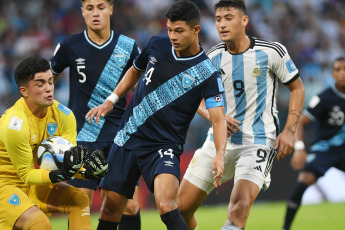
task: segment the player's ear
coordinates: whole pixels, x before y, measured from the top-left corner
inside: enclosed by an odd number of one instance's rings
[[[113,8],[114,8],[112,4],[110,7],[110,17],[113,13]]]
[[[201,30],[201,26],[199,25],[195,25],[194,28],[196,34],[199,34]]]
[[[245,14],[242,18],[242,26],[245,27],[248,25],[249,21],[249,17],[246,15]]]
[[[28,96],[28,92],[26,87],[24,86],[20,86],[19,89],[19,91],[24,98],[26,98]]]

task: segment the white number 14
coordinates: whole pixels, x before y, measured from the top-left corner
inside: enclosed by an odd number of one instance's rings
[[[151,81],[152,74],[154,70],[154,68],[152,67],[146,72],[145,77],[143,80],[144,82],[146,79],[146,85],[148,85]]]

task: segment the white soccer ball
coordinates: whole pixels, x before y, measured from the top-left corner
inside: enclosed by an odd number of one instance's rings
[[[49,137],[42,141],[38,148],[37,153],[37,162],[40,168],[46,169],[49,170],[53,170],[62,169],[64,156],[65,151],[71,149],[73,146],[73,144],[65,138],[57,136],[51,136],[53,137]]]

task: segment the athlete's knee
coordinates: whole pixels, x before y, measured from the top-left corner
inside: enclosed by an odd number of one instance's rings
[[[177,204],[175,200],[168,199],[164,199],[160,201],[158,205],[159,212],[161,215],[165,213],[169,212],[176,209],[177,208]]]
[[[315,183],[317,179],[317,178],[314,173],[310,172],[301,172],[298,177],[298,181],[299,183],[303,183],[309,186]]]
[[[139,209],[139,205],[137,201],[133,200],[128,200],[127,204],[125,208],[124,213],[126,215],[136,215],[138,213]]]
[[[249,201],[245,200],[240,200],[236,201],[232,206],[232,207],[229,212],[230,217],[234,217],[238,219],[247,219],[248,216],[250,211],[251,205],[251,204]]]
[[[88,206],[89,206],[89,196],[85,193],[82,191],[78,189],[75,189],[72,193],[71,198],[71,202],[73,206],[78,207],[83,209]]]
[[[40,229],[48,230],[52,229],[52,227],[48,218],[42,211],[38,211],[34,213],[25,221],[25,222],[23,226],[23,230],[42,230]]]

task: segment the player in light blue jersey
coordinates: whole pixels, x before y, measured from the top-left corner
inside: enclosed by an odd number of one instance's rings
[[[77,142],[82,145],[88,147],[90,153],[96,149],[100,149],[107,155],[112,145],[126,107],[127,102],[125,97],[120,100],[115,106],[116,109],[101,119],[98,125],[94,123],[89,123],[85,120],[85,116],[89,110],[103,103],[121,79],[132,64],[135,57],[139,54],[139,50],[138,46],[134,40],[112,30],[110,26],[110,17],[113,12],[113,0],[81,0],[82,5],[81,10],[86,23],[87,29],[80,33],[66,38],[58,44],[53,57],[51,59],[51,68],[55,76],[59,75],[65,68],[69,67],[70,79],[70,87],[69,108],[74,112],[77,122]],[[140,229],[140,214],[138,202],[138,196],[136,192],[133,200],[129,201],[119,228],[125,230],[133,230]],[[88,194],[91,206],[93,200],[94,192],[97,188],[98,184],[98,180],[83,180],[74,178],[68,181],[69,184],[79,188]]]
[[[291,60],[285,47],[276,42],[269,42],[246,36],[245,29],[249,19],[246,13],[246,6],[244,0],[222,0],[215,4],[215,17],[216,25],[219,35],[223,42],[215,46],[207,53],[212,62],[221,74],[225,93],[225,110],[229,136],[227,143],[222,183],[234,178],[234,186],[232,190],[228,211],[228,218],[222,229],[244,229],[246,224],[250,209],[253,203],[261,189],[266,190],[270,183],[270,171],[272,167],[272,163],[277,154],[278,161],[291,152],[293,145],[294,135],[303,104],[304,98],[304,88],[296,67]],[[180,187],[178,199],[181,212],[190,229],[196,229],[197,223],[194,213],[214,187],[212,183],[212,171],[209,170],[214,152],[214,138],[211,129],[202,148],[197,150],[188,168]],[[279,125],[276,101],[278,94],[278,79],[290,90],[290,102],[288,118],[284,130],[279,134]],[[208,113],[204,111],[202,103],[199,110],[201,115],[208,118]]]
[[[335,85],[325,90],[311,99],[308,107],[304,112],[297,127],[296,136],[296,141],[294,145],[294,153],[291,160],[292,167],[296,170],[302,169],[298,177],[298,182],[288,197],[287,208],[283,230],[289,230],[297,211],[300,206],[303,194],[308,187],[316,182],[319,178],[323,176],[329,168],[334,167],[345,172],[345,82],[345,57],[339,57],[333,63],[332,70],[332,75],[335,80]],[[316,122],[317,126],[313,143],[309,150],[309,154],[306,152],[303,140],[304,126],[311,122]]]
[[[132,86],[138,83],[129,106],[124,115],[113,146],[108,159],[109,163],[109,171],[100,184],[105,197],[101,211],[98,229],[115,229],[121,217],[122,211],[128,199],[132,197],[136,181],[142,175],[150,191],[154,193],[157,206],[162,220],[169,230],[184,230],[188,229],[177,207],[177,194],[179,186],[180,170],[180,157],[182,153],[188,127],[197,110],[202,99],[204,98],[214,128],[215,154],[210,168],[213,172],[213,183],[218,186],[222,176],[226,141],[226,126],[224,118],[223,95],[223,89],[218,71],[214,67],[197,41],[200,30],[200,12],[197,6],[190,0],[180,0],[172,4],[166,13],[168,33],[169,36],[156,36],[152,37],[141,53],[135,60],[133,65],[128,71],[113,93],[103,105],[90,111],[88,115],[92,121],[95,115],[97,120],[113,109],[113,103],[117,102]]]

